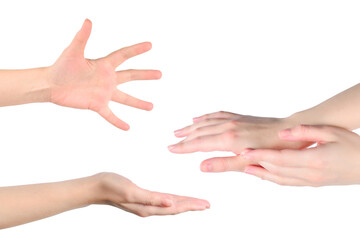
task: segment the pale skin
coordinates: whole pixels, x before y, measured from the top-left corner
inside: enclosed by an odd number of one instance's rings
[[[128,59],[146,52],[150,50],[152,46],[149,42],[140,43],[132,46],[123,48],[112,53],[102,58],[93,60],[84,58],[84,53],[85,47],[91,32],[92,23],[87,19],[71,43],[63,52],[53,65],[49,67],[21,70],[0,70],[0,106],[4,106],[40,102],[50,102],[62,106],[81,109],[89,109],[97,113],[114,126],[123,130],[129,130],[129,125],[121,120],[112,112],[108,106],[110,100],[115,102],[144,110],[152,110],[153,106],[152,103],[140,100],[117,89],[118,85],[131,81],[138,80],[151,80],[160,79],[162,74],[157,70],[128,70],[116,71],[116,68]]]
[[[88,177],[60,182],[29,185],[22,186],[4,187],[0,188],[0,229],[7,228],[41,219],[74,209],[88,206],[94,204],[104,204],[114,206],[118,208],[135,214],[142,217],[146,217],[154,215],[172,215],[188,211],[204,210],[210,207],[209,203],[205,200],[188,197],[149,191],[139,187],[126,178],[114,173],[101,173]]]
[[[360,136],[350,131],[336,127],[320,125],[301,125],[291,129],[286,129],[279,132],[279,138],[285,141],[290,141],[294,142],[301,141],[309,141],[318,143],[316,147],[298,150],[292,149],[277,150],[267,149],[263,149],[249,150],[244,153],[243,158],[252,164],[245,167],[245,172],[281,185],[310,186],[343,185],[360,184]]]
[[[22,70],[0,70],[0,106],[5,106],[38,102],[51,102],[61,106],[83,109],[88,109],[96,112],[114,126],[123,130],[129,130],[129,125],[116,117],[107,105],[111,101],[145,110],[151,110],[153,106],[148,102],[137,99],[117,89],[117,85],[134,80],[149,80],[161,78],[161,72],[157,70],[129,70],[115,71],[119,65],[130,58],[151,50],[151,44],[146,42],[120,49],[102,58],[92,60],[84,58],[84,50],[91,31],[91,22],[87,19],[71,43],[52,66],[42,68]],[[211,206],[206,200],[149,191],[139,187],[126,178],[114,173],[100,173],[95,175],[83,178],[60,182],[8,187],[0,187],[0,229],[11,227],[48,217],[70,210],[94,204],[107,204],[135,214],[141,217],[176,214],[189,211],[205,210]]]
[[[175,131],[175,137],[184,138],[180,143],[169,146],[169,150],[174,153],[183,153],[221,151],[228,151],[236,155],[228,157],[218,157],[205,160],[201,164],[201,170],[205,172],[215,172],[236,171],[245,172],[284,185],[303,185],[318,186],[340,184],[356,184],[360,183],[354,176],[350,180],[344,167],[350,172],[357,171],[355,175],[360,176],[360,168],[355,168],[354,165],[360,164],[360,153],[356,149],[358,136],[351,131],[360,127],[360,113],[358,109],[360,102],[360,83],[341,93],[310,109],[296,113],[286,118],[272,118],[248,116],[226,112],[218,112],[204,115],[193,119],[194,124]],[[321,128],[321,133],[313,137],[301,137],[291,140],[282,137],[283,129],[292,129],[296,132],[305,129],[314,129]],[[323,163],[332,162],[333,174],[337,174],[336,181],[327,170],[327,165],[317,170],[318,175],[308,168],[301,165],[305,156],[316,164],[318,158]],[[288,162],[299,162],[293,166],[304,168],[296,173],[291,169],[278,169]],[[337,138],[327,138],[322,140],[321,136],[334,133],[341,133]],[[276,160],[269,162],[263,159],[275,159],[277,155],[281,157],[280,164]],[[322,142],[317,147],[309,149],[306,148],[318,141]],[[351,149],[347,155],[341,155],[344,149]],[[300,171],[302,175],[301,180],[294,181],[299,178]],[[313,125],[312,127],[304,126],[296,127],[300,125]],[[297,153],[292,155],[286,153]],[[251,158],[246,157],[251,155]]]

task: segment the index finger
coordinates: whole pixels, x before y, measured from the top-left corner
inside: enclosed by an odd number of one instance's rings
[[[121,64],[125,61],[132,57],[139,55],[148,51],[152,48],[152,44],[149,42],[145,42],[137,44],[127,47],[123,48],[113,52],[104,58],[109,61],[111,65],[115,67],[115,68]]]
[[[230,139],[225,135],[227,134],[216,134],[218,135],[213,135],[201,136],[186,142],[184,141],[178,143],[174,145],[169,146],[168,148],[171,152],[176,153],[189,153],[198,152],[225,151],[230,151],[230,144],[228,139]]]

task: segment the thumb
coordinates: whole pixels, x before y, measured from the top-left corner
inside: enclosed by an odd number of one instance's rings
[[[320,142],[330,142],[336,140],[336,137],[334,133],[337,129],[334,127],[319,125],[300,125],[293,128],[286,129],[279,131],[278,135],[280,139],[287,141],[299,141]]]
[[[92,22],[88,19],[86,19],[83,24],[81,28],[77,33],[71,43],[69,47],[71,50],[71,51],[82,55],[83,57],[84,55],[84,51],[91,32],[92,26]]]

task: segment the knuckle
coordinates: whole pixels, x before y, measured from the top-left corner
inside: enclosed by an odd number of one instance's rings
[[[323,169],[327,167],[327,163],[324,159],[320,158],[316,158],[318,159],[315,159],[312,161],[311,162],[312,167],[318,169]]]
[[[202,128],[198,128],[196,129],[191,133],[196,136],[198,135],[203,131]]]
[[[117,53],[118,58],[123,59],[128,59],[129,57],[129,53],[128,48],[122,48],[124,49],[120,49]]]
[[[212,122],[212,119],[210,118],[206,118],[210,116],[209,115],[205,115],[206,119],[203,120],[203,123],[208,124]]]
[[[325,180],[325,176],[323,174],[319,173],[318,173],[316,174],[315,174],[311,176],[308,177],[308,181],[309,179],[311,183],[317,185],[321,185]]]
[[[235,120],[230,120],[232,121],[229,121],[225,124],[229,127],[232,128],[237,126],[238,124],[239,123]]]
[[[195,146],[200,145],[203,140],[203,137],[195,137],[197,138],[193,139],[193,143]]]
[[[224,141],[229,142],[231,142],[235,140],[236,136],[236,132],[233,130],[228,130],[230,131],[225,131],[227,132],[223,133],[223,137]]]

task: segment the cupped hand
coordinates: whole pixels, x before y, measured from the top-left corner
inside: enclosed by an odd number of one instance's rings
[[[95,203],[111,205],[139,216],[144,217],[155,215],[172,215],[190,211],[195,211],[204,210],[210,207],[209,201],[194,198],[150,191],[143,189],[137,186],[128,179],[115,173],[101,173],[96,175],[100,180],[98,197]]]
[[[151,49],[151,43],[146,42],[123,48],[112,53],[105,57],[93,60],[84,58],[84,52],[86,44],[91,32],[92,24],[89,20],[85,20],[84,24],[71,43],[63,52],[59,58],[49,69],[48,79],[50,90],[51,102],[63,106],[82,109],[88,109],[99,113],[102,117],[115,126],[124,130],[129,130],[129,125],[121,120],[112,112],[108,106],[110,101],[145,110],[151,110],[154,106],[149,102],[143,101],[129,95],[117,89],[117,85],[130,81],[137,80],[149,80],[161,78],[161,72],[157,70],[132,70],[116,71],[116,68],[125,61],[130,58],[146,52]]]
[[[301,125],[294,128],[284,130],[279,132],[279,136],[282,140],[291,142],[306,141],[317,142],[316,147],[299,150],[276,150],[264,149],[250,150],[243,154],[244,159],[252,164],[245,168],[245,172],[281,185],[310,186],[341,185],[360,184],[360,136],[350,131],[337,127],[314,125],[316,126]]]
[[[209,114],[193,119],[194,123],[191,125],[176,131],[175,136],[180,137],[184,137],[185,139],[174,145],[169,146],[169,150],[174,153],[187,153],[198,152],[225,151],[232,152],[237,155],[230,157],[218,157],[205,160],[201,165],[201,171],[208,172],[239,171],[243,170],[248,163],[242,160],[240,153],[249,148],[255,149],[260,148],[285,149],[283,148],[300,149],[312,144],[306,141],[292,142],[283,141],[279,139],[277,134],[279,130],[295,126],[294,120],[290,118],[270,118],[241,115],[228,112],[217,112]]]

